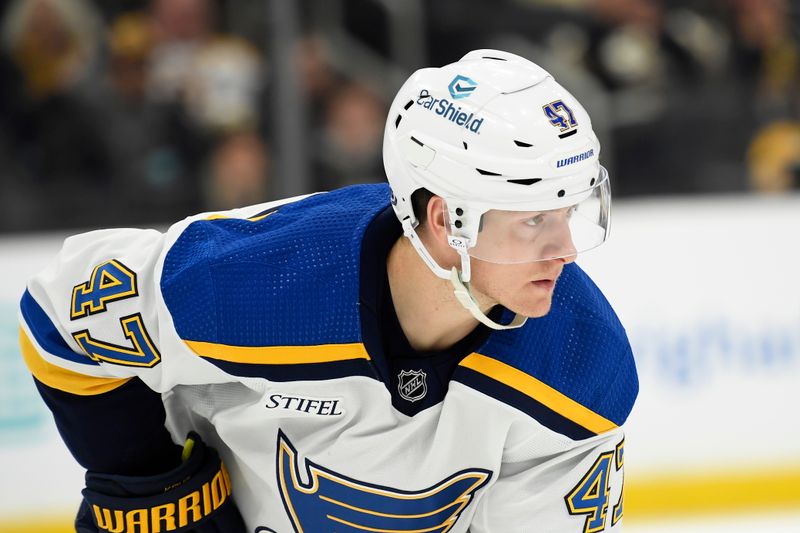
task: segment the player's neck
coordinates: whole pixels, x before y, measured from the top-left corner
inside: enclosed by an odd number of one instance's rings
[[[392,248],[387,259],[387,271],[394,307],[400,324],[411,346],[418,351],[442,350],[452,346],[469,334],[478,324],[477,320],[456,300],[451,283],[434,275],[420,257],[406,238],[401,237]]]

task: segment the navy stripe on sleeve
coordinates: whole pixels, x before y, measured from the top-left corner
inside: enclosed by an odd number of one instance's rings
[[[20,306],[23,317],[38,344],[46,351],[51,354],[75,363],[98,366],[98,362],[92,360],[84,354],[74,352],[64,340],[53,323],[41,307],[27,289],[20,302]]]

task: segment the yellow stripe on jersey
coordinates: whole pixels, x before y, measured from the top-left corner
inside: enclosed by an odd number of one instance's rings
[[[261,220],[277,212],[277,210],[275,211],[271,211],[265,214],[258,216],[254,216],[247,219],[248,220],[252,222],[256,222]]]
[[[104,394],[121,386],[132,378],[108,378],[84,375],[55,365],[45,360],[39,353],[22,328],[20,328],[19,340],[23,357],[28,368],[37,380],[52,388],[73,394],[85,396]]]
[[[254,216],[239,220],[247,220],[253,222],[257,222],[277,212],[277,210],[258,216]],[[213,214],[208,216],[203,220],[209,220],[234,219],[237,217],[232,217],[222,214]]]
[[[189,348],[202,357],[237,363],[271,365],[279,365],[321,363],[358,359],[370,359],[365,347],[362,343],[314,345],[310,346],[271,346],[261,347],[239,346],[220,344],[198,341],[185,341]]]
[[[618,425],[594,412],[549,386],[524,372],[502,362],[477,353],[472,353],[459,364],[515,389],[539,402],[564,417],[597,434],[615,429]]]

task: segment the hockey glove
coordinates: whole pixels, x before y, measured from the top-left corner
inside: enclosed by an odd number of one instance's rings
[[[231,488],[228,474],[216,451],[206,445],[196,433],[192,432],[188,437],[183,453],[183,462],[171,471],[159,475],[140,477],[111,475],[92,472],[86,473],[86,487],[82,492],[84,498],[75,523],[77,533],[168,533],[238,533],[246,531],[242,518],[231,497]]]

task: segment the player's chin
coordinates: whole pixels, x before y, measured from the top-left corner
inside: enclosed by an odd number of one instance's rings
[[[539,318],[548,314],[552,305],[552,293],[544,294],[540,294],[539,291],[521,291],[510,305],[505,306],[518,314],[531,318]]]

